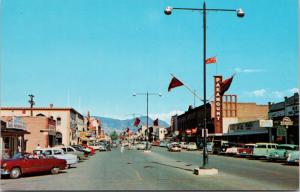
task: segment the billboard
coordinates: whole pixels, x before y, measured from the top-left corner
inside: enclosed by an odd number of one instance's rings
[[[214,96],[215,96],[214,102],[215,112],[214,124],[215,128],[215,133],[222,133],[223,120],[222,109],[222,95],[220,94],[221,90],[222,76],[214,76],[214,88],[215,92]]]

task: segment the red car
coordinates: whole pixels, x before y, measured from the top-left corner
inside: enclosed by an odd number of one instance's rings
[[[35,156],[30,154],[26,154],[22,155],[18,154],[13,157],[13,158],[5,160],[1,158],[1,175],[8,175],[13,179],[19,178],[20,176],[24,174],[40,172],[49,171],[53,174],[57,174],[59,170],[63,170],[67,167],[67,163],[66,160],[62,159],[57,159],[53,157]]]
[[[255,147],[255,144],[245,144],[244,147],[240,148],[238,148],[237,153],[238,156],[243,157],[252,156],[253,152],[253,148]]]
[[[83,147],[86,148],[90,149],[91,151],[91,153],[89,154],[94,155],[95,153],[95,152],[94,148],[90,147],[86,144],[82,144]]]

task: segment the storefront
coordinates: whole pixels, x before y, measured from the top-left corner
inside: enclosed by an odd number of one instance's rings
[[[24,140],[24,134],[30,134],[27,130],[26,132],[26,127],[24,123],[20,117],[13,117],[9,118],[3,118],[3,120],[1,120],[1,148],[2,156],[6,154],[10,157],[19,152],[23,152],[26,151],[26,140]]]

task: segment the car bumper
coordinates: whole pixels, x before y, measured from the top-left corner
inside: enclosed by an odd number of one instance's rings
[[[6,175],[10,174],[10,171],[2,169],[1,170],[1,175]]]

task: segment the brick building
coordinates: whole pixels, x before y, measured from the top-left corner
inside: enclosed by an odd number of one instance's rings
[[[22,117],[31,116],[31,111],[34,116],[38,116],[47,117],[52,119],[56,121],[56,142],[59,144],[69,145],[72,144],[77,144],[80,136],[80,132],[83,131],[84,121],[84,117],[78,112],[72,108],[62,108],[54,107],[51,104],[50,107],[37,107],[33,108],[25,107],[1,107],[1,116],[15,116]]]

